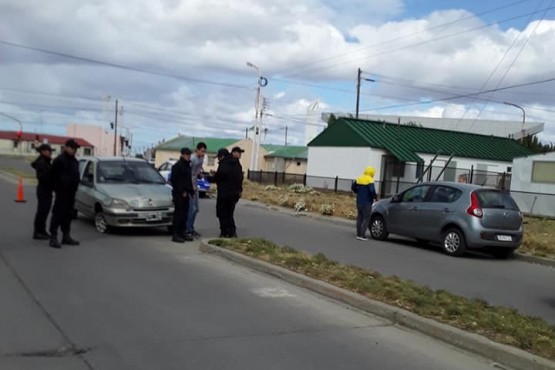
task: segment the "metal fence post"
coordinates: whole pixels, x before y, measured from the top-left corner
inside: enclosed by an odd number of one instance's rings
[[[470,175],[470,179],[469,183],[472,184],[473,184],[474,170],[474,165],[471,165]]]
[[[250,171],[250,169],[247,169],[247,179],[250,180],[251,180]]]
[[[307,176],[306,172],[303,176],[303,185],[306,186],[307,186]]]
[[[278,173],[279,172],[275,171],[274,176],[274,185],[277,186],[278,184]]]
[[[337,193],[337,187],[339,184],[339,176],[335,176],[335,186],[333,187],[333,191]]]

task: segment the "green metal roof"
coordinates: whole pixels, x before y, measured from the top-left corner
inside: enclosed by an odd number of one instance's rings
[[[178,136],[156,147],[156,150],[163,151],[178,151],[185,147],[187,147],[194,150],[199,142],[204,142],[207,146],[207,153],[215,153],[221,148],[226,148],[240,141],[242,139],[224,138],[206,138],[183,136]]]
[[[308,148],[305,146],[291,146],[269,145],[262,145],[268,153],[265,157],[273,157],[291,159],[308,159]]]
[[[510,162],[515,158],[530,155],[531,151],[513,139],[453,131],[418,127],[373,121],[359,120],[348,118],[340,118],[309,143],[308,147],[370,147],[386,150],[402,162],[423,162],[417,153],[434,154],[438,153],[460,157],[483,159]]]

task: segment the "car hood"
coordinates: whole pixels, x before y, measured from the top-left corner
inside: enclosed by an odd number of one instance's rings
[[[108,196],[110,198],[115,198],[123,200],[130,204],[133,207],[139,207],[141,208],[151,206],[158,207],[171,205],[172,199],[171,189],[169,186],[162,184],[98,184],[97,189]]]
[[[385,198],[378,201],[374,203],[374,206],[388,204],[386,203],[390,203],[392,198],[390,196],[389,198]]]

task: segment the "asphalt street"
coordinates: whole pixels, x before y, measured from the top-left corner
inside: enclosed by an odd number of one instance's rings
[[[90,221],[79,220],[74,223],[74,235],[83,244],[58,250],[48,248],[45,242],[31,240],[32,220],[35,204],[31,188],[26,188],[27,204],[14,204],[15,185],[0,179],[0,231],[2,238],[0,251],[0,369],[237,369],[494,369],[493,365],[487,361],[416,333],[394,326],[380,318],[367,315],[297,287],[199,252],[197,242],[181,245],[171,243],[163,231],[135,231],[104,235],[98,234]],[[202,202],[203,215],[198,229],[208,235],[217,233],[210,209],[212,201]],[[261,211],[240,208],[240,216]]]
[[[461,258],[450,257],[443,254],[435,247],[418,247],[415,243],[400,239],[383,242],[372,240],[362,242],[355,239],[355,229],[348,226],[331,224],[306,217],[296,217],[272,211],[261,205],[255,205],[249,202],[243,202],[237,209],[238,232],[240,237],[256,237],[265,238],[277,243],[312,253],[322,253],[334,260],[374,270],[386,275],[396,275],[436,289],[442,289],[467,297],[484,299],[491,304],[512,307],[526,314],[541,317],[555,325],[555,269],[516,260],[497,260],[487,255],[471,254]],[[214,200],[201,201],[201,225],[208,225],[215,222]]]

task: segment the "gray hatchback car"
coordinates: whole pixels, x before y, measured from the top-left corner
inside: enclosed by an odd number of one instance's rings
[[[385,240],[390,233],[413,238],[420,242],[441,243],[443,251],[448,255],[457,256],[464,254],[467,249],[485,249],[498,258],[507,258],[521,245],[523,233],[522,214],[509,193],[476,185],[447,182],[432,182],[419,184],[391,198],[380,200],[373,205],[370,227],[371,236],[375,239]]]

